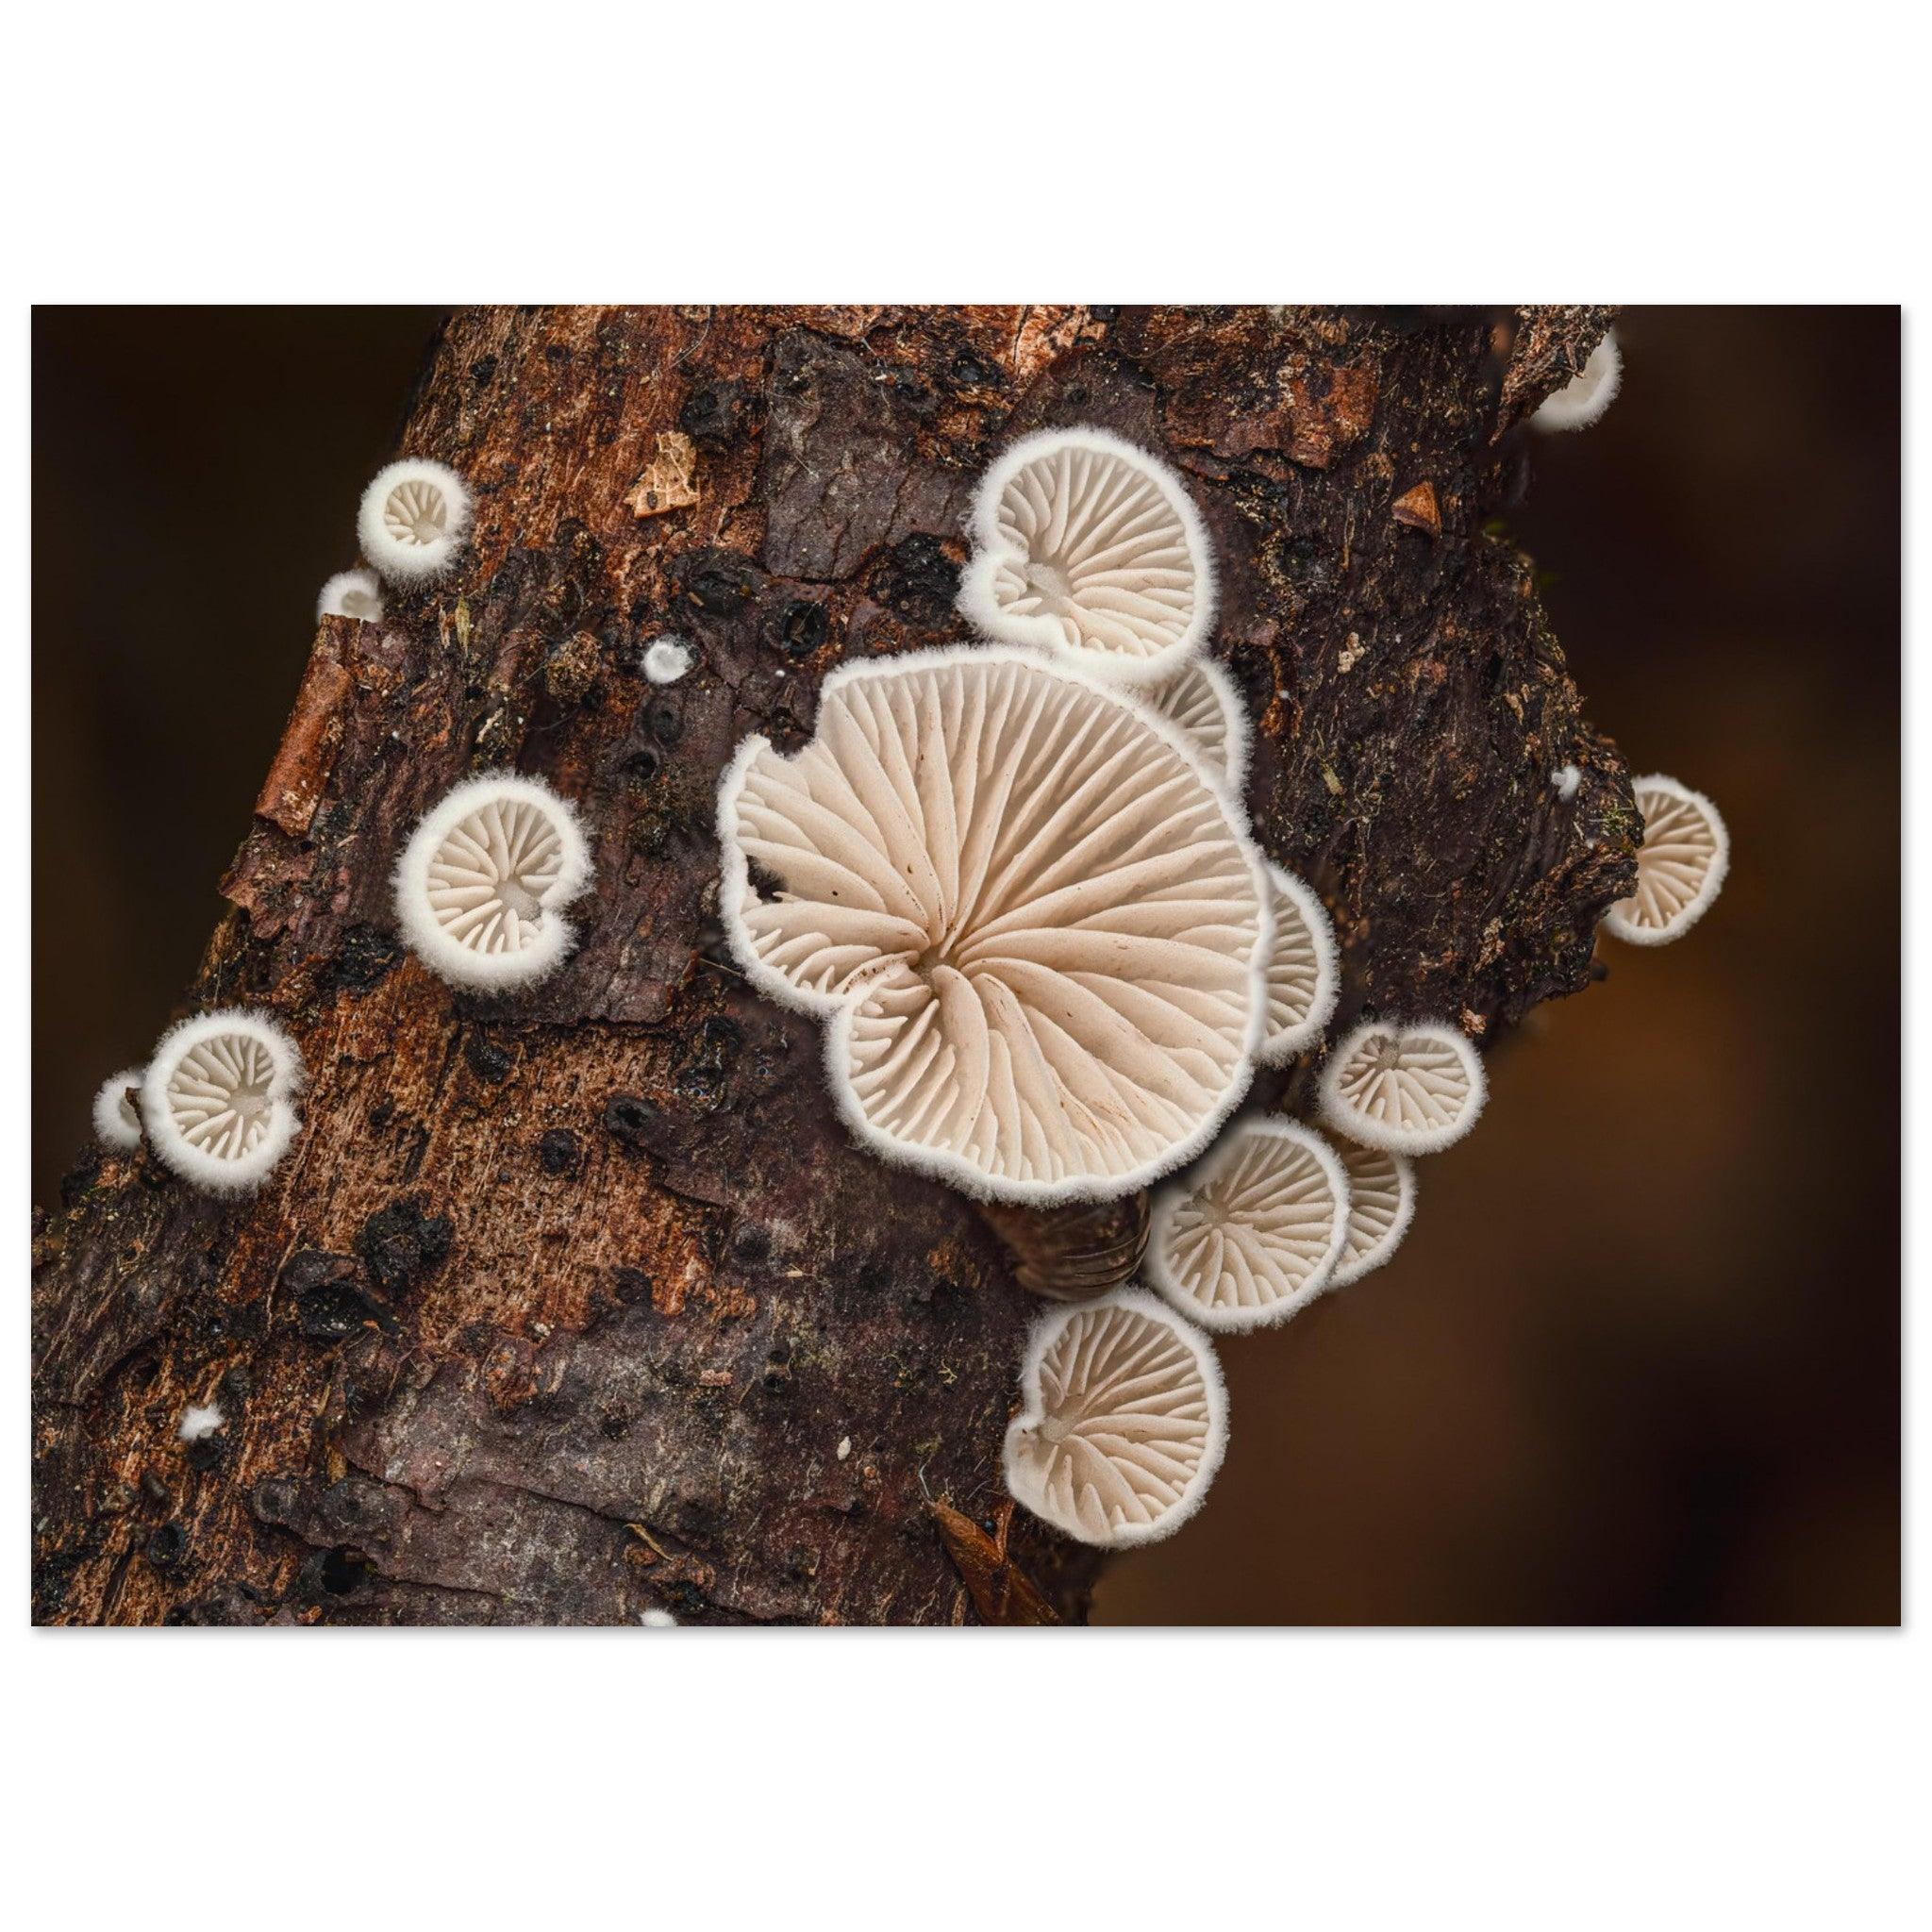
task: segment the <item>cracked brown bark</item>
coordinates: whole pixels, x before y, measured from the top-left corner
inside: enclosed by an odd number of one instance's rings
[[[1031,1301],[966,1201],[871,1159],[838,1127],[821,1085],[813,1024],[758,1000],[730,970],[713,919],[712,788],[732,746],[756,729],[789,746],[810,727],[818,681],[838,661],[953,641],[961,518],[975,476],[1010,436],[1050,422],[1099,422],[1158,449],[1189,477],[1220,555],[1223,606],[1215,641],[1258,724],[1249,800],[1262,844],[1312,880],[1334,912],[1345,963],[1341,1024],[1363,1008],[1450,1017],[1482,1039],[1589,976],[1596,915],[1629,884],[1637,822],[1621,757],[1586,722],[1523,558],[1497,527],[1526,474],[1521,420],[1602,334],[1605,310],[1364,312],[1042,308],[469,311],[447,325],[404,443],[458,467],[477,492],[475,543],[446,586],[395,594],[380,625],[325,620],[190,1003],[260,1002],[296,1032],[313,1076],[304,1135],[257,1199],[237,1206],[194,1193],[145,1155],[87,1155],[35,1230],[35,1615],[43,1622],[630,1622],[654,1606],[693,1622],[943,1622],[1081,1615],[1095,1559],[1003,1504],[997,1457]],[[581,801],[600,871],[580,950],[550,985],[497,1003],[453,992],[401,953],[390,931],[389,868],[412,819],[465,771],[508,761]],[[668,432],[694,441],[698,504],[640,519],[627,500]],[[639,675],[642,646],[667,633],[695,645],[694,670],[662,691]],[[214,1400],[228,1424],[192,1448],[175,1438],[182,1408]],[[1257,1089],[1256,1105],[1302,1092],[1307,1068]],[[1568,801],[1550,783],[1566,762],[1583,774]]]

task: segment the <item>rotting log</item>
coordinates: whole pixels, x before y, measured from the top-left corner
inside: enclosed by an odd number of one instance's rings
[[[658,1606],[689,1622],[950,1622],[1080,1617],[1096,1560],[1004,1503],[998,1457],[1032,1301],[967,1201],[861,1153],[839,1127],[822,1087],[815,1024],[757,999],[732,971],[714,920],[713,787],[732,747],[753,730],[789,750],[808,732],[821,676],[839,661],[954,641],[962,515],[975,476],[1011,436],[1052,422],[1098,422],[1157,449],[1189,477],[1219,554],[1222,608],[1214,644],[1257,720],[1249,805],[1263,847],[1313,882],[1335,914],[1345,975],[1338,1025],[1363,1008],[1449,1017],[1481,1039],[1589,978],[1596,916],[1629,886],[1639,824],[1621,756],[1587,724],[1523,558],[1497,527],[1527,475],[1522,420],[1601,336],[1607,312],[1055,308],[474,310],[447,324],[404,442],[458,467],[476,491],[475,543],[446,585],[397,594],[380,625],[325,619],[189,1003],[262,1003],[295,1031],[311,1073],[305,1133],[258,1197],[238,1205],[194,1193],[145,1155],[87,1154],[34,1224],[34,1615],[43,1623],[627,1623]],[[453,992],[401,951],[390,926],[389,870],[414,817],[466,771],[505,762],[541,774],[583,806],[599,865],[580,950],[550,984],[497,1002]],[[639,672],[643,646],[665,634],[696,647],[690,675],[656,689]],[[184,1407],[213,1401],[228,1424],[196,1444],[176,1439]],[[1257,1105],[1300,1092],[1307,1069],[1257,1086]]]

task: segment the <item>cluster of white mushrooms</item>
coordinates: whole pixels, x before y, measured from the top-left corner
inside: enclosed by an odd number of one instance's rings
[[[824,681],[814,738],[790,757],[757,736],[742,742],[721,788],[722,906],[738,963],[767,996],[825,1021],[825,1069],[836,1106],[857,1138],[882,1158],[941,1179],[987,1204],[1004,1232],[1028,1208],[1061,1214],[1158,1187],[1148,1219],[1144,1279],[1043,1313],[1031,1333],[1003,1462],[1011,1494],[1070,1537],[1113,1547],[1168,1536],[1199,1506],[1226,1445],[1226,1397],[1208,1336],[1274,1325],[1389,1259],[1414,1215],[1416,1158],[1446,1148],[1474,1125],[1487,1091],[1481,1059],[1457,1026],[1408,1015],[1364,1019],[1331,1047],[1318,1086],[1319,1115],[1340,1145],[1304,1123],[1265,1112],[1228,1124],[1259,1067],[1320,1050],[1338,998],[1338,957],[1326,912],[1313,891],[1258,851],[1242,806],[1250,725],[1228,676],[1201,653],[1214,618],[1213,554],[1181,480],[1145,450],[1084,426],[1024,437],[988,472],[975,495],[958,604],[980,641],[845,666]],[[1705,843],[1674,816],[1683,790],[1653,779],[1638,789],[1651,828],[1635,894],[1608,916],[1612,930],[1672,938],[1708,902],[1722,877],[1723,827],[1704,800],[1692,813]]]
[[[824,680],[814,738],[791,757],[756,735],[742,742],[720,787],[721,911],[742,971],[770,998],[824,1020],[830,1092],[855,1136],[881,1158],[950,1183],[1006,1217],[1117,1203],[1155,1184],[1142,1262],[1147,1282],[1052,1307],[1031,1332],[1003,1461],[1014,1498],[1074,1539],[1114,1547],[1168,1536],[1199,1506],[1226,1447],[1226,1395],[1208,1336],[1274,1325],[1389,1259],[1415,1211],[1414,1162],[1467,1134],[1486,1099],[1482,1061],[1457,1027],[1418,1015],[1366,1018],[1329,1049],[1318,1087],[1318,1113],[1339,1146],[1304,1123],[1266,1112],[1228,1124],[1259,1068],[1320,1051],[1338,1000],[1338,950],[1320,897],[1258,850],[1242,804],[1251,728],[1234,684],[1203,651],[1214,620],[1215,576],[1208,535],[1181,480],[1148,452],[1095,427],[1024,437],[981,479],[958,601],[977,641],[844,666]],[[553,974],[575,943],[566,908],[591,882],[591,850],[573,807],[535,777],[490,771],[458,783],[419,822],[394,871],[397,928],[423,964],[459,989],[498,994]],[[98,1138],[124,1150],[142,1140],[191,1183],[221,1192],[253,1189],[297,1134],[303,1062],[291,1039],[263,1013],[223,1009],[188,1020],[164,1036],[146,1069],[116,1074],[95,1101]],[[468,533],[469,491],[446,466],[412,459],[390,465],[368,486],[358,523],[366,568],[330,578],[319,612],[377,623],[384,585],[421,586],[444,574]],[[1604,919],[1616,936],[1648,946],[1675,938],[1715,899],[1728,860],[1725,828],[1709,800],[1660,775],[1636,784],[1646,828],[1636,891]],[[1579,427],[1608,405],[1620,366],[1607,336],[1574,383],[1543,405],[1539,424]],[[689,646],[660,639],[641,667],[658,684],[691,669]],[[1564,800],[1578,789],[1572,766],[1552,777]],[[1054,1292],[1050,1261],[1027,1276]]]
[[[430,970],[457,987],[491,994],[528,985],[556,971],[575,942],[565,910],[592,876],[589,847],[573,808],[540,779],[490,771],[458,784],[420,821],[398,861],[394,882],[395,921],[408,944]],[[125,1152],[147,1141],[167,1165],[196,1187],[222,1194],[252,1191],[279,1162],[299,1131],[303,1063],[286,1029],[262,1011],[228,1008],[190,1018],[163,1036],[145,1069],[130,1068],[110,1076],[96,1094],[92,1119],[102,1145]],[[367,567],[341,573],[325,584],[317,613],[376,623],[383,614],[382,584],[417,587],[445,575],[467,538],[470,491],[455,472],[437,462],[406,458],[378,472],[362,497],[357,527]]]

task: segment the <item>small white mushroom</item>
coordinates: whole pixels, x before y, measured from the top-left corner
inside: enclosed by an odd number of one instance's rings
[[[378,622],[383,614],[383,603],[379,580],[372,571],[358,569],[334,575],[325,580],[318,599],[317,617],[339,616],[364,622]]]
[[[404,458],[383,468],[366,488],[358,512],[358,532],[364,557],[385,579],[394,584],[412,585],[432,582],[450,567],[467,534],[471,510],[469,490],[456,472],[445,465],[426,459]]]
[[[1603,917],[1602,925],[1615,937],[1629,943],[1651,946],[1671,942],[1691,927],[1713,904],[1724,883],[1729,864],[1729,836],[1722,817],[1709,799],[1662,774],[1636,779],[1632,787],[1644,822],[1644,839],[1638,857],[1638,885],[1634,894],[1614,904]]]
[[[657,686],[666,686],[680,680],[691,670],[693,655],[689,645],[676,638],[661,637],[653,641],[643,652],[642,668],[648,681]]]
[[[1545,399],[1529,420],[1536,428],[1545,431],[1579,430],[1595,423],[1605,413],[1620,389],[1622,369],[1621,353],[1613,331],[1609,331],[1591,350],[1581,372]]]
[[[1040,1206],[1128,1194],[1203,1149],[1248,1085],[1265,1010],[1261,974],[1272,931],[1264,868],[1228,801],[1136,704],[1031,652],[970,646],[845,666],[824,680],[814,740],[789,758],[754,737],[742,745],[721,788],[722,918],[745,975],[771,998],[832,1020],[826,1059],[834,1096],[852,1131],[874,1151],[987,1199]]]
[[[1095,1302],[1048,1312],[1034,1325],[1022,1371],[1022,1408],[1005,1438],[1003,1463],[1008,1489],[1023,1507],[1078,1541],[1107,1547],[1132,1546],[1169,1536],[1198,1509],[1224,1453],[1227,1437],[1226,1397],[1209,1342],[1142,1291],[1123,1288]]]
[[[1582,774],[1579,767],[1574,763],[1567,763],[1551,774],[1551,781],[1560,800],[1567,802],[1574,797],[1580,787]]]
[[[154,1152],[174,1171],[197,1187],[214,1192],[244,1192],[257,1188],[286,1153],[301,1124],[295,1099],[305,1079],[301,1057],[291,1038],[262,1013],[223,1008],[184,1021],[161,1037],[142,1082],[141,1110]]]
[[[92,1107],[92,1123],[96,1138],[103,1146],[119,1151],[127,1151],[139,1146],[142,1140],[142,1124],[138,1107],[130,1095],[130,1090],[139,1090],[143,1077],[142,1068],[125,1068],[108,1077],[97,1091]]]
[[[534,777],[499,770],[457,784],[421,822],[405,847],[394,876],[396,917],[408,946],[433,972],[453,984],[487,992],[528,986],[556,971],[575,945],[575,932],[562,910],[585,890],[593,872],[588,845],[572,807],[547,785]]]
[[[1322,1114],[1339,1132],[1363,1144],[1411,1156],[1440,1151],[1466,1134],[1480,1114],[1487,1092],[1482,1062],[1467,1039],[1454,1027],[1432,1022],[1369,1021],[1357,1025],[1332,1052],[1321,1080]]]
[[[1231,796],[1241,797],[1245,782],[1252,732],[1246,711],[1228,674],[1211,659],[1195,657],[1174,675],[1135,693],[1148,708],[1177,730],[1200,758],[1216,782]]]
[[[1172,675],[1208,633],[1214,602],[1210,546],[1191,499],[1174,472],[1141,448],[1098,428],[1044,430],[1016,441],[987,473],[974,496],[970,527],[975,551],[962,576],[958,607],[989,638],[1070,654],[1097,674],[1142,683]]]
[[[1345,1142],[1337,1151],[1348,1180],[1349,1203],[1345,1241],[1330,1280],[1331,1289],[1349,1285],[1385,1263],[1401,1244],[1413,1217],[1416,1195],[1414,1165],[1405,1157],[1377,1148]]]
[[[1222,1140],[1200,1171],[1160,1191],[1155,1202],[1146,1266],[1158,1289],[1181,1313],[1213,1330],[1240,1332],[1284,1322],[1323,1292],[1344,1248],[1349,1191],[1341,1161],[1323,1138],[1291,1121],[1268,1119],[1245,1123]]]
[[[1339,988],[1337,951],[1327,912],[1309,886],[1279,866],[1270,866],[1275,932],[1266,973],[1268,1018],[1259,1058],[1272,1064],[1287,1061],[1320,1039],[1333,1012]]]
[[[651,1628],[666,1628],[678,1627],[678,1621],[670,1610],[658,1607],[652,1607],[642,1611],[640,1621],[642,1627]]]
[[[225,1424],[226,1419],[218,1406],[189,1406],[184,1411],[177,1428],[178,1440],[190,1443],[199,1441],[220,1430]]]

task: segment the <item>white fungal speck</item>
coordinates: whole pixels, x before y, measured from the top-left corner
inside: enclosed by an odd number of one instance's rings
[[[96,1136],[103,1146],[123,1151],[129,1151],[141,1144],[142,1125],[138,1109],[129,1097],[129,1089],[138,1090],[143,1077],[141,1067],[125,1068],[110,1076],[98,1090],[93,1103],[92,1121]]]
[[[841,1462],[849,1457],[852,1448],[851,1439],[847,1436],[841,1439],[837,1448],[837,1457]]]
[[[332,615],[366,622],[379,621],[384,612],[379,581],[372,571],[351,570],[331,576],[325,580],[318,598],[317,618]]]
[[[686,643],[674,637],[660,637],[650,644],[643,654],[642,668],[646,678],[654,685],[663,686],[675,683],[687,675],[693,661],[693,653]]]
[[[1559,798],[1565,801],[1574,798],[1579,789],[1582,775],[1579,768],[1573,763],[1566,764],[1552,774],[1552,782]]]
[[[216,1405],[191,1406],[185,1409],[178,1425],[177,1434],[180,1441],[192,1443],[202,1440],[221,1429],[225,1424],[225,1417]]]
[[[406,458],[380,470],[364,491],[357,527],[364,557],[391,584],[420,584],[434,580],[447,570],[467,535],[471,508],[469,491],[457,473],[440,462]]]
[[[641,1626],[649,1628],[663,1628],[677,1627],[678,1621],[673,1613],[666,1609],[653,1607],[642,1611],[641,1618]]]

